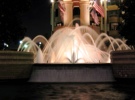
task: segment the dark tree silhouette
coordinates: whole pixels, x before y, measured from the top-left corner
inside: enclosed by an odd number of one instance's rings
[[[23,38],[25,34],[26,30],[27,29],[23,26],[22,25],[21,17],[24,12],[28,11],[31,5],[31,1],[29,0],[0,0],[0,49],[3,49],[4,47],[4,43],[9,44],[9,47],[11,43],[13,43],[17,44],[19,40]]]
[[[126,39],[127,39],[127,44],[131,45],[135,45],[135,9],[134,11],[135,5],[135,0],[124,0],[120,5],[120,13],[121,11],[120,15],[122,18],[123,19],[119,26],[119,30],[118,28],[120,34]]]

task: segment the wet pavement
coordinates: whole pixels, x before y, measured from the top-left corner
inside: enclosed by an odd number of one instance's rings
[[[111,83],[38,83],[20,82],[18,83],[14,82],[3,82],[1,83],[0,84],[0,100],[135,100],[135,83],[130,82],[128,83],[119,82]]]

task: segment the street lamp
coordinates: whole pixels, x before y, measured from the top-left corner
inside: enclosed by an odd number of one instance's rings
[[[52,4],[54,1],[54,0],[50,0]]]
[[[104,7],[104,14],[106,15],[104,16],[104,20],[103,20],[103,18],[101,17],[101,22],[100,23],[101,24],[101,27],[100,28],[101,28],[101,30],[104,30],[105,33],[107,33],[107,2],[110,2],[110,0],[100,0],[101,5],[105,5],[103,6]],[[103,23],[104,23],[104,27],[103,27]],[[103,22],[103,21],[105,21]]]

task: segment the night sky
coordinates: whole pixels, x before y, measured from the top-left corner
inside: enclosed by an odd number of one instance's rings
[[[33,38],[38,35],[43,35],[48,38],[50,35],[51,30],[50,21],[50,4],[51,6],[50,0],[32,0],[31,7],[22,17],[23,24],[27,29],[26,36],[31,37],[29,38]]]

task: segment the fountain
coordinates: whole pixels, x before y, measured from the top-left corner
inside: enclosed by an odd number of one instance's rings
[[[33,57],[34,55],[34,65],[39,64],[48,64],[49,67],[52,64],[69,64],[74,67],[74,66],[70,64],[92,64],[94,63],[99,64],[100,62],[100,65],[106,63],[116,63],[115,60],[117,60],[117,57],[112,57],[115,55],[115,51],[121,50],[120,51],[120,52],[124,50],[129,51],[131,51],[131,49],[125,42],[120,39],[114,39],[113,37],[109,36],[105,33],[98,34],[97,32],[88,26],[88,24],[90,20],[86,20],[84,19],[89,19],[89,14],[88,9],[86,10],[87,7],[84,7],[83,0],[79,2],[81,6],[79,6],[81,10],[81,18],[80,16],[82,26],[79,26],[77,23],[75,27],[71,27],[74,20],[69,24],[69,27],[63,26],[65,27],[61,27],[53,33],[49,40],[47,40],[44,36],[40,35],[37,36],[33,39],[28,38],[30,37],[25,37],[22,41],[22,42],[19,46],[17,51],[15,51],[14,56],[15,57],[20,53],[26,52],[30,54],[30,65],[32,65],[33,63]],[[13,64],[16,62],[22,65],[25,63],[27,64],[27,60],[28,60],[26,54],[20,54],[24,56],[24,57],[19,57],[19,61],[17,60],[18,58],[15,60]],[[72,19],[72,18],[69,20],[64,20],[64,25],[68,24]],[[66,10],[68,11],[66,14],[67,19],[70,18],[70,13],[69,15],[70,10]],[[54,76],[58,74],[58,79],[60,79],[59,76],[61,76],[57,73],[53,76],[54,80],[55,80]],[[37,44],[38,42],[42,43],[42,47],[41,47]],[[20,63],[18,62],[23,60],[21,59],[25,58],[25,57],[27,58],[23,59],[24,63]],[[65,9],[71,9],[69,8],[73,6],[67,6],[67,8]],[[51,75],[49,72],[50,70],[46,69],[48,70],[48,74],[45,75]],[[79,74],[81,78],[83,72],[79,72],[82,74]],[[85,66],[85,69],[86,73],[88,69]],[[86,6],[89,2],[85,2]],[[52,20],[52,22],[52,27],[54,24]],[[88,72],[86,76],[90,74]],[[55,12],[52,12],[52,16],[53,14]],[[1,61],[2,63],[3,59],[3,57]],[[84,14],[86,15],[84,17],[83,13]],[[36,74],[39,72],[35,72]],[[74,78],[75,80],[78,78]],[[56,10],[51,10],[54,11]],[[10,59],[12,58],[11,56]],[[10,71],[13,73],[11,70]]]
[[[34,62],[37,63],[110,63],[110,55],[111,51],[122,50],[130,50],[131,48],[127,45],[120,39],[114,39],[114,38],[109,36],[105,33],[98,34],[91,28],[87,26],[78,26],[77,24],[75,28],[65,27],[58,30],[53,33],[53,34],[48,41],[45,37],[44,37],[40,35],[36,36],[32,41],[30,38],[26,37],[22,40],[24,42],[18,47],[18,51],[23,51],[30,52],[30,51],[34,53],[35,54],[35,58]],[[44,46],[41,50],[37,44],[37,42],[40,42],[41,40]],[[28,46],[26,49],[25,46],[23,46],[27,44]],[[38,61],[39,57],[41,59]]]
[[[47,40],[44,36],[40,35],[37,36],[33,39],[28,38],[30,37],[25,37],[22,41],[23,43],[19,45],[18,50],[18,51],[33,52],[34,56],[34,63],[38,65],[43,65],[46,67],[42,67],[42,71],[39,66],[40,74],[38,71],[33,73],[33,78],[29,81],[38,80],[43,80],[46,82],[57,82],[55,81],[62,82],[73,81],[75,82],[79,80],[81,82],[91,81],[91,80],[95,81],[95,79],[100,80],[99,76],[95,76],[92,74],[88,73],[88,70],[92,73],[93,69],[89,67],[83,67],[85,68],[80,67],[78,68],[76,69],[75,65],[71,64],[75,64],[77,65],[78,63],[84,66],[87,66],[86,64],[90,65],[88,66],[93,66],[92,63],[95,66],[107,66],[103,64],[109,63],[112,64],[111,69],[110,67],[106,67],[107,70],[113,69],[114,76],[119,78],[123,77],[123,73],[121,77],[118,69],[120,69],[120,71],[124,70],[119,67],[124,68],[120,66],[116,66],[120,64],[114,64],[114,62],[119,60],[115,58],[117,57],[113,57],[114,52],[119,51],[133,51],[125,42],[120,39],[116,39],[110,36],[109,36],[105,33],[97,34],[97,32],[91,28],[87,26],[78,26],[78,24],[75,28],[71,27],[64,27],[57,30],[53,33],[49,40]],[[107,76],[101,72],[105,79],[101,79],[106,80],[112,79],[111,81],[113,80],[111,75],[109,74],[112,72],[108,72]],[[39,76],[41,75],[42,77],[41,73],[44,73],[43,77],[44,76],[49,76],[45,78],[39,77],[35,79],[35,77]],[[38,45],[39,42],[42,42],[42,47],[41,49]],[[86,75],[82,76],[81,71],[85,71]],[[78,78],[69,79],[71,78],[68,76],[76,77]],[[86,78],[86,76],[91,76],[89,75],[93,76],[93,77],[89,78]],[[85,76],[85,79],[80,78]],[[48,67],[50,66],[54,66],[55,64],[55,67]],[[71,70],[69,66],[73,67]],[[115,54],[118,56],[119,58],[119,54]],[[69,75],[70,72],[72,75]],[[96,78],[93,79],[94,76]],[[72,65],[69,65],[66,64],[70,64]],[[74,73],[73,75],[72,72]],[[62,72],[62,77],[61,75]]]

